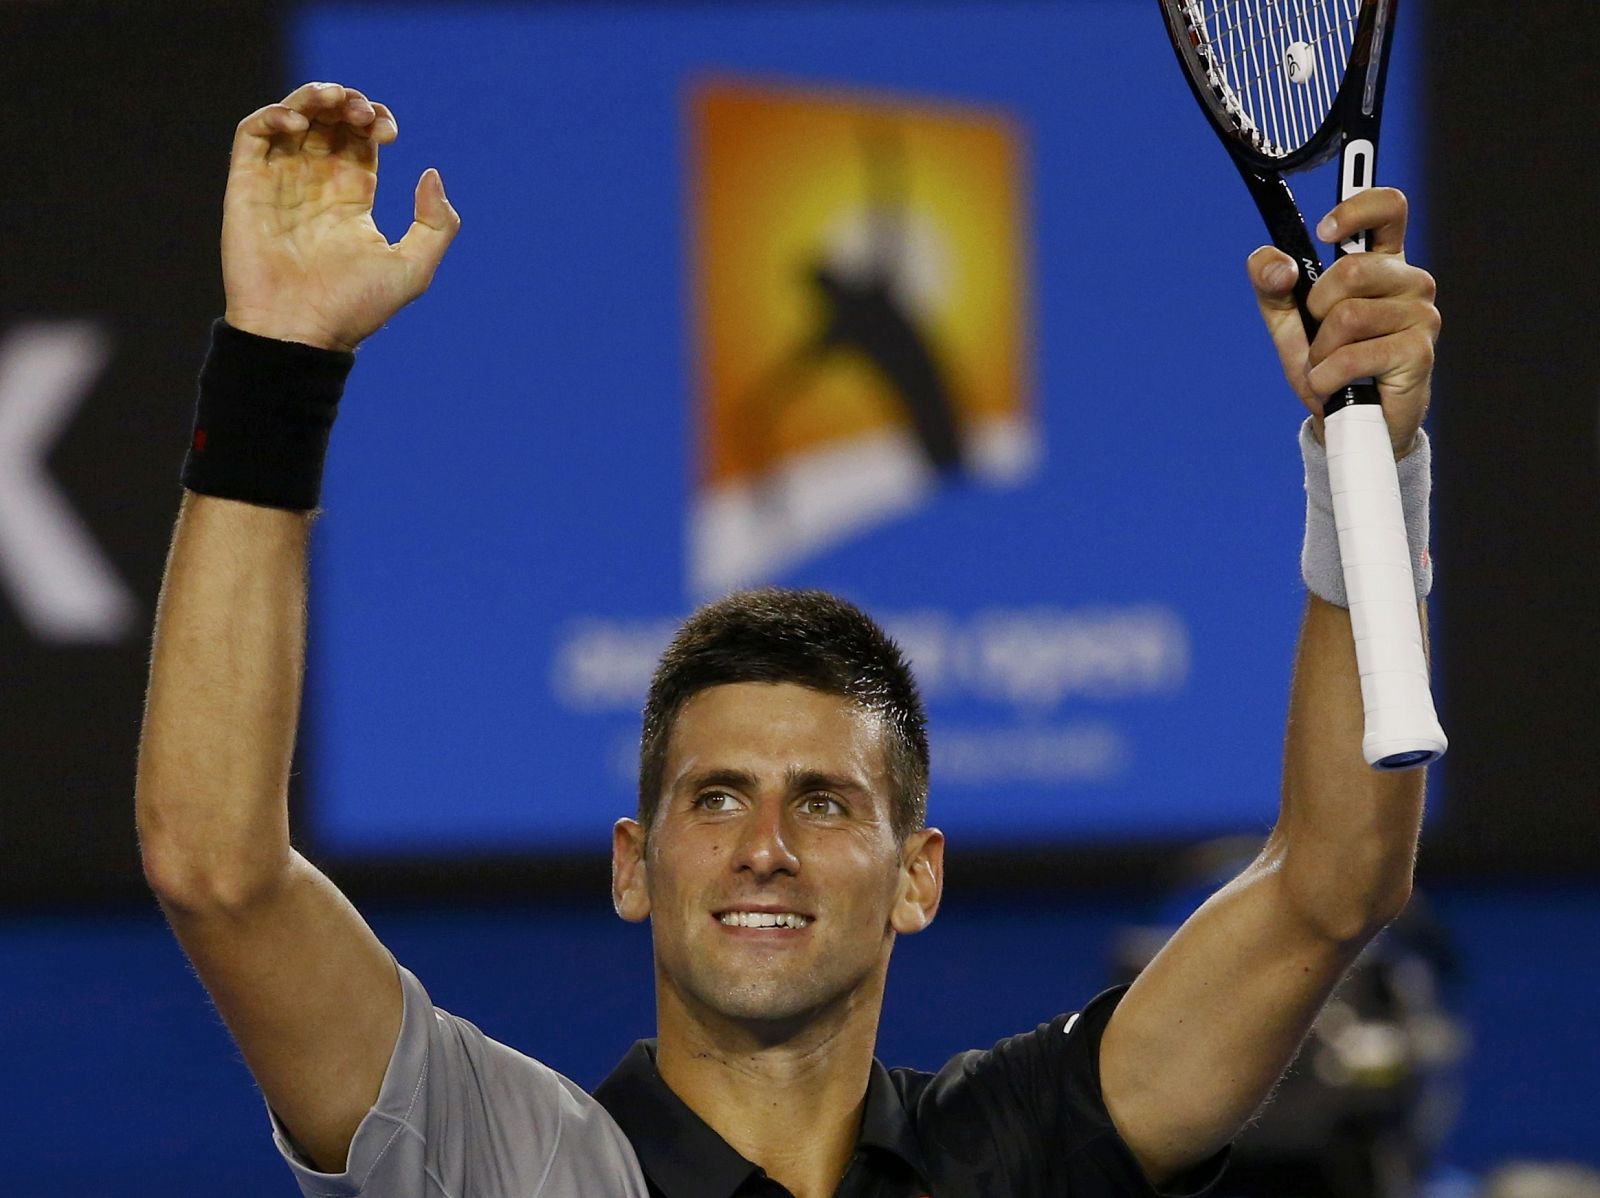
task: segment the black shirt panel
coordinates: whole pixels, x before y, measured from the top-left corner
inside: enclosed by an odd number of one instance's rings
[[[890,1071],[874,1058],[872,1064],[858,1144],[863,1149],[878,1149],[882,1157],[900,1159],[921,1175],[927,1174],[915,1125],[910,1119],[901,1089],[894,1080],[894,1073],[909,1074],[909,1070]]]
[[[1152,1198],[1204,1193],[1219,1179],[1227,1157],[1225,1151],[1162,1192],[1152,1188],[1112,1122],[1101,1094],[1098,1053],[1105,1028],[1126,987],[1103,992],[1078,1015],[1062,1015],[1030,1032],[1003,1039],[990,1050],[960,1053],[935,1074],[899,1069],[889,1071],[916,1131],[934,1198],[994,1195],[1087,1198],[1113,1195]]]
[[[1004,1039],[989,1050],[960,1053],[936,1073],[872,1065],[858,1147],[834,1198],[1172,1198],[1203,1193],[1221,1176],[1225,1152],[1162,1192],[1151,1187],[1113,1125],[1100,1092],[1099,1050],[1104,1028],[1126,988],[1102,993],[1078,1015],[1062,1015],[1030,1032]],[[638,1042],[594,1094],[632,1142],[653,1198],[789,1198],[788,1191],[739,1154],[669,1089],[656,1070],[653,1040]]]
[[[636,1042],[615,1069],[595,1091],[595,1098],[609,1112],[632,1144],[653,1198],[732,1198],[748,1180],[761,1180],[761,1170],[730,1146],[668,1087],[656,1069],[654,1040]],[[785,1192],[769,1182],[770,1190],[750,1189],[750,1194]]]

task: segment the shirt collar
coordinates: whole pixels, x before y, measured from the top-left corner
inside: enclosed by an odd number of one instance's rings
[[[894,1154],[908,1164],[919,1176],[927,1177],[914,1129],[901,1096],[888,1071],[878,1060],[873,1059],[859,1144],[864,1147],[877,1148]]]
[[[729,1198],[757,1168],[731,1147],[666,1085],[656,1068],[654,1039],[638,1041],[595,1092],[595,1099],[610,1113],[631,1143],[647,1178],[668,1198]]]
[[[667,1086],[656,1067],[654,1039],[638,1041],[594,1093],[628,1138],[649,1180],[667,1198],[730,1198],[758,1168],[732,1148]],[[888,1071],[876,1059],[872,1062],[859,1146],[890,1152],[925,1176],[911,1121]]]

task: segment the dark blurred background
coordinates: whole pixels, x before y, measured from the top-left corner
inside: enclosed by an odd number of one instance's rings
[[[820,138],[839,103],[900,123],[911,156],[978,125],[1020,148],[1007,236],[1021,264],[996,287],[1015,305],[1016,429],[1048,447],[1040,467],[1020,451],[964,488],[914,496],[828,549],[750,567],[750,579],[834,586],[900,618],[912,646],[991,645],[996,614],[1046,611],[1056,632],[1158,596],[1184,628],[1187,672],[1132,698],[1086,687],[1047,711],[1007,707],[957,683],[930,695],[935,734],[961,746],[934,775],[934,818],[959,835],[938,927],[900,946],[879,1055],[926,1067],[1076,1005],[1133,968],[1228,859],[1212,838],[1265,831],[1296,603],[1297,492],[1292,454],[1256,472],[1257,443],[1283,448],[1293,412],[1228,462],[1183,411],[1197,378],[1123,368],[1195,309],[1227,308],[1242,337],[1197,366],[1206,394],[1270,384],[1275,370],[1236,265],[1260,234],[1168,61],[1154,6],[1135,0],[1064,3],[316,5],[82,4],[0,1],[0,922],[0,1133],[11,1195],[291,1194],[254,1087],[143,888],[132,830],[132,786],[148,641],[207,322],[222,309],[217,239],[229,141],[239,118],[308,78],[334,77],[393,103],[403,134],[386,174],[379,225],[398,236],[420,168],[437,163],[468,223],[433,293],[373,341],[351,386],[384,393],[420,444],[341,415],[314,577],[311,678],[293,794],[298,839],[443,1005],[589,1085],[653,1022],[647,936],[607,910],[604,826],[626,808],[627,705],[654,636],[696,598],[696,505],[718,502],[706,449],[716,397],[716,175],[698,78],[731,74],[750,88],[839,89],[813,104]],[[1594,6],[1407,0],[1393,170],[1419,209],[1412,256],[1438,276],[1445,321],[1437,380],[1434,668],[1451,751],[1434,775],[1418,912],[1371,954],[1281,1101],[1345,1129],[1298,1148],[1264,1121],[1262,1153],[1288,1162],[1263,1192],[1280,1194],[1477,1193],[1494,1170],[1519,1159],[1600,1164],[1591,1088],[1600,1066],[1593,997],[1600,985],[1600,604],[1600,341],[1595,336]],[[1075,35],[1129,34],[1104,55],[1153,60],[1161,145],[1132,142],[1086,101],[1043,36],[1016,67],[1007,38],[1033,26],[1059,39],[1062,60],[1101,53]],[[1083,509],[1065,541],[1084,556],[990,585],[920,576],[918,562],[965,539],[1017,556],[1063,502]],[[602,478],[613,499],[562,508],[537,484],[592,443],[675,480],[667,497]],[[504,401],[507,378],[527,382],[519,414],[561,396],[561,422],[507,427],[500,462],[527,453],[529,483],[484,468],[485,449],[426,424],[444,407],[457,428]],[[549,258],[586,213],[628,263]],[[1255,496],[1218,490],[1218,478],[1259,474],[1276,507],[1244,536],[1231,527]],[[579,197],[524,236],[532,175]],[[947,307],[928,324],[959,370],[975,318]],[[1044,763],[984,789],[982,763],[1021,744]],[[422,44],[483,47],[483,69],[429,70]],[[1157,294],[1136,318],[1096,281],[1116,273]],[[1121,420],[1152,439],[1132,467],[1102,447]],[[582,540],[576,565],[555,540],[504,541],[544,518]],[[959,236],[938,257],[905,222],[906,261],[962,266]],[[1062,772],[1105,742],[1124,746],[1125,770]],[[1061,160],[1092,142],[1098,176],[1068,180]],[[1236,737],[1254,737],[1227,774],[1203,752]],[[595,684],[574,699],[560,663],[580,654]],[[544,570],[605,601],[565,608]],[[486,487],[498,530],[477,528],[468,485]],[[1168,152],[1206,177],[1137,173]],[[456,661],[511,655],[519,667],[452,674]],[[1263,594],[1259,611],[1207,595],[1233,584]],[[514,261],[513,278],[469,271],[473,254]],[[561,76],[548,60],[568,55],[606,74]],[[576,780],[593,776],[592,806],[570,819]],[[967,38],[968,57],[934,61],[940,38]],[[1317,1157],[1342,1135],[1357,1169]],[[1125,470],[1157,520],[1116,492]],[[571,325],[549,324],[547,294],[570,306]],[[917,219],[962,221],[925,196]],[[660,84],[683,104],[663,114],[648,88]],[[1146,569],[1153,581],[1124,594],[1113,582]],[[661,76],[623,85],[635,59]],[[1266,646],[1228,639],[1248,621]],[[603,371],[626,362],[634,389]]]

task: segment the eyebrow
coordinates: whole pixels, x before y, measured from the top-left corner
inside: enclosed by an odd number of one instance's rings
[[[835,774],[824,771],[796,766],[791,766],[786,772],[786,784],[790,791],[831,790],[864,793],[869,789],[863,782],[850,775]],[[714,785],[750,790],[759,787],[759,779],[751,772],[736,768],[722,767],[695,774],[685,779],[686,789],[697,790]]]
[[[833,774],[817,770],[791,767],[787,774],[787,781],[791,790],[808,791],[821,789],[826,790],[864,792],[868,789],[864,783],[852,776]]]
[[[713,786],[723,786],[741,789],[753,789],[757,784],[757,780],[753,774],[747,771],[730,768],[717,768],[691,775],[683,779],[684,789],[695,790]]]

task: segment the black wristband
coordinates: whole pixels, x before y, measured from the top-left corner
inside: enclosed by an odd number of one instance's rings
[[[180,475],[182,485],[195,492],[273,507],[310,511],[318,506],[327,443],[347,375],[354,364],[355,354],[268,338],[237,330],[220,318],[212,324],[210,348],[200,374],[197,407],[191,444]]]

